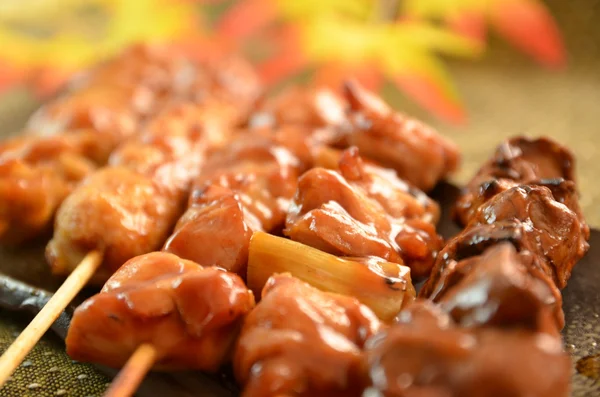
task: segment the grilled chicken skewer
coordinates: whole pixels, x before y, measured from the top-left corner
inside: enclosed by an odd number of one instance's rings
[[[217,72],[203,76],[193,83],[198,98],[181,103],[173,103],[147,125],[141,134],[124,143],[111,156],[108,166],[93,174],[68,197],[59,210],[55,227],[55,236],[47,246],[47,256],[53,271],[59,275],[72,272],[74,281],[67,279],[66,284],[74,288],[62,296],[55,296],[48,304],[51,310],[43,312],[44,318],[34,319],[35,330],[29,327],[13,344],[0,359],[0,366],[7,378],[68,302],[93,276],[96,281],[104,281],[124,262],[136,255],[159,248],[183,209],[190,182],[197,174],[206,150],[213,145],[222,144],[227,135],[246,115],[258,95],[259,86],[256,79],[247,79],[255,76],[245,63],[234,62],[234,67],[227,66],[230,60],[226,59],[222,65],[213,69]],[[240,92],[231,91],[232,74],[241,73],[247,84]],[[78,268],[81,262],[87,264],[85,269]]]
[[[562,349],[559,332],[564,324],[560,291],[566,284],[573,266],[587,251],[588,227],[582,219],[572,179],[572,157],[564,161],[567,150],[547,139],[533,140],[514,138],[503,144],[496,154],[506,162],[493,160],[483,167],[458,202],[457,213],[467,224],[465,230],[451,240],[438,256],[432,275],[419,294],[438,303],[437,309],[427,303],[419,302],[400,315],[398,324],[367,343],[365,365],[369,370],[370,393],[392,397],[424,393],[431,396],[451,396],[514,395],[565,397],[570,394],[570,358]],[[498,180],[489,180],[495,174],[500,176]]]
[[[145,121],[169,100],[190,95],[191,81],[187,82],[183,79],[195,66],[183,57],[171,54],[167,47],[138,46],[132,48],[88,73],[85,78],[75,80],[68,91],[43,107],[31,118],[26,128],[27,135],[8,140],[0,144],[0,242],[7,244],[21,243],[50,231],[55,212],[61,203],[84,178],[106,163],[110,154],[116,146],[138,131]]]

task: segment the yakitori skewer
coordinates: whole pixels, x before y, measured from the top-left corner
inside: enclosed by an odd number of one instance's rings
[[[144,132],[121,145],[110,157],[108,166],[93,174],[68,197],[62,205],[57,216],[55,234],[47,248],[47,258],[55,274],[67,274],[76,271],[91,250],[101,252],[101,259],[93,272],[86,272],[87,277],[76,284],[69,282],[70,287],[79,286],[64,297],[55,298],[64,305],[52,306],[52,315],[45,313],[50,317],[58,315],[66,305],[67,297],[75,295],[90,279],[103,281],[125,261],[136,255],[158,249],[182,210],[190,182],[197,174],[206,150],[213,146],[222,144],[231,130],[243,120],[257,96],[259,88],[254,73],[250,72],[246,83],[230,87],[226,73],[247,73],[249,67],[242,63],[242,67],[227,59],[223,65],[213,65],[213,74],[199,78],[200,82],[194,82],[197,98],[180,103],[176,101],[167,107],[145,127]],[[9,356],[5,359],[12,364],[10,374],[19,362]],[[244,87],[243,96],[235,90]],[[32,339],[31,346],[38,339]]]
[[[225,147],[212,153],[204,165],[190,197],[190,206],[178,223],[173,234],[164,246],[164,250],[178,255],[163,253],[169,258],[183,258],[220,266],[245,277],[249,241],[253,230],[273,231],[283,226],[288,205],[295,191],[298,175],[311,163],[309,149],[302,142],[305,133],[298,127],[274,131],[260,130],[240,133],[239,137]],[[101,293],[77,310],[67,341],[69,354],[82,360],[100,361],[108,365],[121,366],[129,353],[133,354],[118,379],[139,379],[142,370],[150,368],[155,360],[160,366],[160,360],[173,354],[173,349],[166,349],[161,345],[159,332],[153,336],[134,352],[130,346],[119,349],[121,356],[117,362],[110,360],[105,351],[89,355],[94,349],[88,342],[93,341],[94,345],[103,345],[103,336],[98,333],[98,327],[87,328],[90,316],[101,310],[109,297]],[[114,386],[111,390],[112,395],[129,395],[134,382],[129,382],[124,386]],[[185,364],[185,360],[179,364],[176,360],[173,365],[182,365],[193,368],[211,369],[203,362]],[[139,256],[131,261],[141,263],[160,253]],[[152,322],[145,321],[145,332],[152,332]],[[127,268],[132,265],[126,264],[119,272],[128,275]],[[204,304],[197,300],[193,306],[195,311]],[[112,278],[107,283],[103,291],[110,287]],[[149,353],[152,348],[159,352],[155,355]],[[200,332],[193,339],[202,337]],[[216,298],[208,296],[209,300]]]
[[[369,391],[375,395],[398,396],[432,390],[437,395],[460,395],[465,397],[487,395],[516,395],[564,397],[570,395],[571,359],[561,345],[560,329],[564,326],[560,288],[564,288],[574,265],[587,252],[589,231],[581,215],[573,182],[572,156],[565,148],[548,139],[533,140],[519,137],[505,142],[471,182],[457,203],[457,215],[466,225],[464,230],[448,242],[438,257],[430,278],[419,293],[437,304],[437,308],[429,302],[418,302],[399,316],[399,323],[367,343],[365,364],[369,372]],[[402,377],[412,381],[404,383],[392,381]]]

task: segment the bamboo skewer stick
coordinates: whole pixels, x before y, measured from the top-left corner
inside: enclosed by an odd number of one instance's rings
[[[106,397],[128,397],[134,394],[147,373],[156,361],[158,353],[152,345],[148,344],[144,344],[139,346],[113,381],[111,385],[104,395]]]
[[[96,250],[88,253],[77,267],[69,276],[44,307],[27,326],[0,358],[0,386],[1,388],[26,356],[67,306],[88,282],[102,262],[102,254]]]

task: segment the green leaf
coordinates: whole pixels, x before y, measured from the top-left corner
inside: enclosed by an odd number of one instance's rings
[[[397,41],[397,45],[411,45],[418,49],[433,51],[443,54],[448,55],[473,58],[481,55],[484,49],[483,45],[481,42],[430,24],[419,22],[405,22],[398,23],[390,27],[390,35],[393,35]]]

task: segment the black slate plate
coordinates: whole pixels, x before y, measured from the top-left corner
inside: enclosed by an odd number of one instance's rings
[[[590,241],[590,251],[576,266],[567,287],[563,292],[566,325],[563,332],[566,347],[573,357],[573,396],[600,396],[600,345],[600,298],[600,231],[592,230]],[[60,281],[49,274],[43,258],[43,241],[18,250],[0,249],[0,308],[36,313],[51,295],[37,292],[37,299],[28,299],[32,292],[23,284],[12,284],[2,273],[36,286],[50,290],[54,289]],[[142,397],[175,396],[205,396],[226,397],[238,395],[237,390],[227,375],[214,377],[192,372],[172,374],[153,374],[149,375],[137,394]],[[447,238],[456,234],[460,229],[450,220],[449,211],[459,191],[455,186],[447,184],[440,184],[431,195],[442,204],[443,210],[442,220],[439,226],[440,232]],[[66,311],[52,328],[59,336],[64,337],[71,310]],[[112,376],[116,372],[110,369],[98,368]],[[584,371],[587,375],[577,372],[577,366]],[[86,291],[84,296],[94,292]]]

